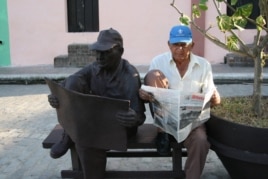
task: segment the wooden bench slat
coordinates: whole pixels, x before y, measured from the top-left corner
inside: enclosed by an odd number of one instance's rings
[[[157,151],[155,150],[153,151],[129,151],[125,152],[109,151],[107,153],[107,157],[120,158],[139,157],[145,157],[143,156],[150,157],[162,157],[164,156],[159,155]],[[187,151],[183,149],[182,150],[182,155],[183,157],[187,157]],[[165,157],[172,157],[172,153],[166,156]]]
[[[155,126],[151,124],[145,124],[141,126],[140,126],[137,134],[135,137],[128,140],[127,148],[130,149],[140,149],[138,148],[145,149],[151,149],[149,148],[155,149],[155,139],[157,134],[157,130]],[[43,146],[43,148],[51,148],[54,143],[55,143],[62,139],[61,138],[63,131],[63,129],[58,123],[45,139],[42,144]],[[179,144],[175,142],[171,144],[171,147],[179,147],[180,144]]]
[[[105,176],[105,178],[153,178],[151,179],[160,178],[175,178],[177,179],[185,177],[183,172],[163,171],[106,171]],[[83,175],[81,171],[63,170],[61,172],[61,176],[64,178],[68,178],[83,179]]]
[[[63,131],[63,129],[60,124],[57,124],[52,130],[47,137],[46,137],[42,143],[43,148],[47,149],[52,147],[54,144],[61,140]]]

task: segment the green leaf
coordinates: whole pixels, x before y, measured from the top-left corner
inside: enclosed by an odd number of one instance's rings
[[[238,42],[238,38],[235,36],[228,36],[227,39],[227,43],[226,44],[229,50],[239,50]]]
[[[207,0],[200,0],[198,6],[200,10],[205,11],[208,9],[207,4],[206,6]]]
[[[191,20],[188,16],[184,15],[180,17],[179,20],[183,25],[187,25],[188,26],[189,25]]]
[[[234,27],[233,24],[231,17],[230,17],[226,15],[220,15],[222,16],[217,16],[216,21],[217,19],[218,28],[223,32],[229,31]]]
[[[193,18],[200,18],[201,14],[201,13],[198,7],[196,6],[198,5],[193,5],[192,8],[192,14]]]
[[[246,30],[244,28],[240,26],[235,24],[234,27],[235,27],[240,31]]]
[[[237,8],[235,12],[231,17],[231,18],[233,22],[233,26],[240,30],[244,30],[245,27],[247,23],[247,21],[245,17],[249,17],[252,12],[253,6],[252,4],[245,4],[247,5],[243,5]]]
[[[245,27],[247,23],[247,20],[241,16],[232,16],[231,18],[233,22],[233,25],[240,30],[244,30]]]
[[[266,24],[266,20],[263,18],[264,17],[260,15],[260,17],[259,15],[256,19],[256,23],[262,26],[264,26]],[[257,30],[260,31],[262,30],[262,27],[258,26],[257,25]]]
[[[200,11],[201,10],[206,11],[208,8],[206,4],[199,4]]]
[[[237,7],[237,8],[234,14],[232,15],[235,16],[240,16],[249,17],[252,12],[253,6],[253,5],[249,3],[250,4],[241,5],[243,6]]]
[[[233,6],[237,4],[238,0],[231,0],[231,5]]]
[[[200,4],[206,4],[208,0],[200,0],[199,3]]]

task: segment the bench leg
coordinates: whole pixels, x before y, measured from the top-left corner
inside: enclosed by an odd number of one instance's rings
[[[82,169],[81,163],[80,162],[79,157],[76,151],[75,146],[72,146],[70,150],[71,150],[71,154],[72,166],[73,170],[76,170],[81,171]]]
[[[173,170],[173,172],[178,174],[178,178],[184,178],[185,176],[184,171],[182,169],[182,151],[181,147],[174,147],[172,153]]]
[[[61,177],[64,178],[69,178],[82,179],[83,177],[83,175],[81,171],[82,171],[82,167],[80,162],[79,157],[76,151],[75,146],[72,146],[70,149],[72,165],[72,170],[62,170],[61,173]]]

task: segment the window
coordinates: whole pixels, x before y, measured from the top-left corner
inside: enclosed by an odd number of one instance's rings
[[[254,20],[260,15],[260,11],[258,3],[259,3],[259,0],[238,0],[237,4],[234,6],[233,7],[235,8],[240,6],[243,5],[250,3],[254,4],[253,5],[253,7],[252,14],[250,16],[250,18]],[[256,27],[255,25],[249,22],[248,22],[245,28],[248,29],[255,29]],[[229,9],[231,8],[227,8],[227,15],[231,15],[233,14],[232,10]],[[228,3],[232,2],[230,1],[232,0],[228,0]]]
[[[67,0],[67,6],[68,26],[68,32],[98,32],[99,30],[99,13],[98,0]]]

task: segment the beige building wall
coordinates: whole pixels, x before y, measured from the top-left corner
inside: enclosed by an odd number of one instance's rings
[[[67,54],[67,45],[74,43],[91,43],[96,40],[98,33],[68,33],[67,29],[66,0],[8,0],[8,12],[9,20],[10,40],[11,60],[12,66],[20,66],[43,65],[52,64],[55,56]],[[148,65],[153,57],[158,54],[168,50],[167,42],[170,28],[174,25],[179,24],[178,15],[176,11],[170,6],[171,0],[99,0],[100,25],[100,29],[104,29],[112,27],[120,32],[124,38],[124,42],[125,50],[124,57],[132,63],[136,65]],[[217,47],[206,40],[205,47],[205,57],[212,63],[221,63],[226,52]],[[184,12],[189,13],[191,1],[177,1],[177,5]],[[215,17],[214,12],[210,11],[206,16],[206,26],[212,22],[211,17]],[[250,37],[247,32],[246,37]]]

